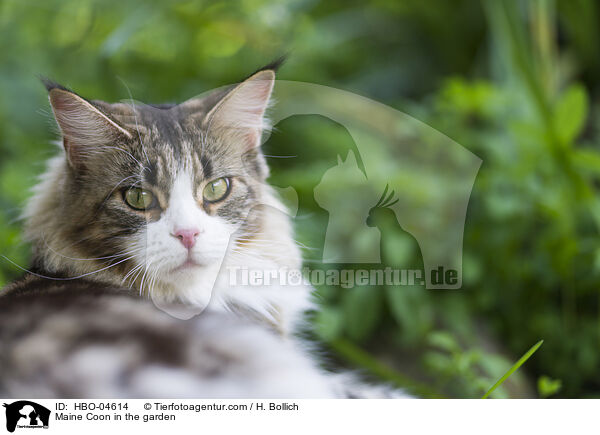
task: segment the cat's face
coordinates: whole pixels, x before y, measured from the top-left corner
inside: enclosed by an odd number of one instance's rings
[[[159,282],[177,286],[192,282],[208,267],[221,263],[234,232],[234,241],[249,238],[260,225],[260,213],[249,213],[260,204],[267,168],[259,148],[264,115],[273,85],[273,71],[262,71],[229,91],[221,91],[204,98],[190,100],[180,105],[159,108],[137,104],[110,104],[98,101],[90,102],[63,88],[50,85],[50,99],[54,113],[62,133],[66,160],[61,211],[64,215],[62,232],[68,243],[81,257],[109,267],[111,272],[120,275],[124,284],[134,284],[145,289]]]

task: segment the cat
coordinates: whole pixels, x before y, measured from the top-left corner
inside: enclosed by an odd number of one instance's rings
[[[46,82],[52,109],[62,134],[64,153],[52,160],[26,209],[26,237],[34,247],[35,264],[48,273],[63,272],[70,276],[88,276],[115,285],[131,284],[158,302],[178,302],[202,308],[209,303],[216,309],[236,308],[249,309],[271,319],[277,318],[278,325],[288,331],[298,314],[309,307],[309,288],[286,289],[285,295],[275,289],[228,286],[226,273],[222,277],[222,286],[215,282],[225,257],[230,261],[229,268],[237,264],[258,269],[300,268],[301,255],[291,235],[291,226],[282,205],[266,182],[268,168],[259,147],[261,135],[266,126],[265,113],[273,87],[275,64],[253,75],[234,88],[172,106],[154,106],[89,102],[63,87],[51,82]],[[127,196],[143,195],[151,202],[144,210],[129,205]],[[202,196],[212,186],[223,191],[223,198],[208,200]]]
[[[32,266],[22,279],[0,291],[0,395],[11,397],[359,397],[398,395],[390,389],[360,385],[351,375],[329,373],[320,368],[307,343],[297,340],[294,334],[306,310],[312,308],[310,285],[245,286],[232,284],[228,271],[238,267],[261,270],[299,269],[302,261],[285,208],[266,181],[270,172],[260,148],[262,135],[268,127],[267,115],[279,61],[262,68],[238,84],[174,105],[157,106],[89,100],[54,82],[43,80],[61,137],[60,153],[50,161],[25,208],[25,237],[33,249]]]

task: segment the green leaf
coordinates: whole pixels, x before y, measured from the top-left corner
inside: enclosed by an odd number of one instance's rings
[[[559,392],[562,387],[562,381],[558,379],[553,379],[549,377],[544,375],[539,378],[537,384],[539,395],[544,398],[548,397],[555,394]]]
[[[482,396],[482,399],[485,399],[509,377],[529,359],[538,349],[543,343],[543,340],[540,340],[525,353],[505,374]]]
[[[588,99],[586,91],[584,87],[576,84],[569,87],[559,99],[555,105],[553,119],[556,133],[560,142],[565,145],[573,142],[581,132],[584,126],[588,113]]]
[[[574,164],[577,168],[590,173],[596,175],[600,173],[600,154],[598,151],[590,149],[577,149],[572,151],[571,158]]]
[[[450,333],[443,331],[434,331],[429,334],[428,340],[429,344],[440,349],[444,350],[448,352],[453,352],[457,353],[460,352],[460,348],[458,344],[454,338]]]

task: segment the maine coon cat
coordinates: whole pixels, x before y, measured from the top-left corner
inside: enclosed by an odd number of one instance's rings
[[[61,134],[61,152],[50,161],[25,210],[25,236],[33,245],[33,265],[24,278],[0,292],[0,395],[48,397],[340,397],[372,394],[349,392],[354,386],[347,376],[335,376],[320,369],[301,344],[289,336],[304,311],[311,306],[309,286],[243,286],[230,283],[228,269],[238,266],[259,270],[299,269],[302,261],[285,209],[266,182],[269,171],[259,145],[267,124],[265,115],[273,89],[277,64],[267,66],[237,85],[174,105],[149,106],[140,104],[91,101],[56,83],[46,81],[51,107]],[[150,300],[172,315],[187,306],[186,317],[205,311],[185,322],[158,310]]]
[[[289,289],[285,292],[229,286],[227,282],[216,285],[215,280],[225,258],[262,269],[301,266],[301,256],[291,236],[291,228],[282,206],[266,182],[268,169],[259,147],[265,120],[264,115],[274,83],[274,69],[263,69],[234,88],[172,106],[155,106],[90,102],[56,84],[47,82],[50,103],[61,132],[65,152],[50,162],[48,170],[28,205],[26,235],[33,244],[36,265],[48,273],[64,273],[70,276],[84,276],[121,286],[133,287],[157,300],[176,301],[204,308],[210,301],[212,309],[247,308],[278,319],[280,326],[287,328],[295,313],[307,307],[307,288]]]

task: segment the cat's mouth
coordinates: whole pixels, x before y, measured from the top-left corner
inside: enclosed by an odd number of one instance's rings
[[[203,265],[199,263],[190,257],[188,257],[182,264],[178,266],[171,270],[172,273],[174,273],[192,270],[196,268],[198,268],[202,266]]]

